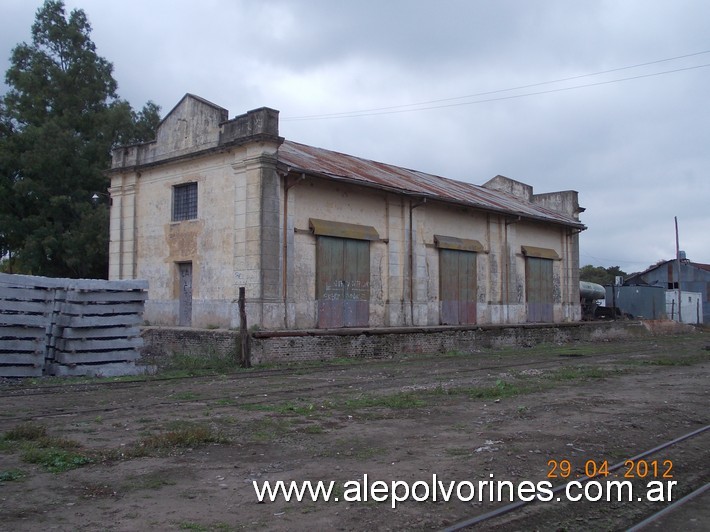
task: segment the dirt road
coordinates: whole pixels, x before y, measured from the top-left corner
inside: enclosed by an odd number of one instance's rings
[[[617,463],[655,445],[710,423],[710,338],[706,332],[685,336],[652,337],[616,343],[580,344],[429,357],[397,355],[390,359],[304,365],[243,371],[225,375],[139,381],[101,381],[21,383],[5,382],[0,387],[0,528],[8,530],[326,530],[367,530],[440,529],[502,505],[488,501],[418,500],[433,477],[447,484],[499,480],[562,483],[562,460],[570,461],[569,479],[584,472],[585,466]],[[661,503],[597,503],[537,503],[522,515],[507,516],[485,527],[604,530],[625,528]],[[655,457],[672,465],[676,499],[710,477],[710,433]],[[340,501],[258,502],[254,485],[278,481],[335,481],[332,495]],[[363,483],[420,482],[418,491],[392,508],[392,501],[356,500],[351,481]]]

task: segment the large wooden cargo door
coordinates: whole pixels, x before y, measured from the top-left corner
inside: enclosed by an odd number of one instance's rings
[[[187,327],[191,326],[192,308],[192,263],[190,262],[178,264],[179,280],[179,308],[178,325]]]
[[[318,301],[318,327],[323,328],[346,327],[364,327],[369,326],[370,268],[369,241],[325,236],[318,236],[316,248],[317,261],[316,280],[316,297]]]
[[[440,302],[441,306],[440,319],[442,324],[449,325],[475,324],[477,317],[476,303],[477,291],[477,268],[476,253],[468,251],[463,251],[448,249],[439,249],[440,283]]]
[[[527,322],[541,322],[548,323],[553,322],[553,260],[549,259],[533,257],[526,257],[526,284]]]

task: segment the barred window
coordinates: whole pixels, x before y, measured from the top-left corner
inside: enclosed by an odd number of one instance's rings
[[[181,185],[173,186],[173,193],[172,221],[177,221],[188,220],[197,218],[197,183],[194,182]]]

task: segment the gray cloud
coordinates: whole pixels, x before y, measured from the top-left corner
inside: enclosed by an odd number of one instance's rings
[[[114,63],[120,94],[138,108],[150,98],[169,111],[185,92],[193,92],[228,108],[232,116],[263,105],[281,110],[281,134],[298,141],[480,184],[498,173],[532,184],[538,192],[572,188],[579,191],[588,230],[581,237],[581,262],[605,266],[618,265],[629,272],[675,255],[673,216],[679,216],[682,246],[693,261],[710,263],[709,228],[710,106],[706,97],[710,67],[558,92],[435,109],[348,118],[296,121],[288,117],[382,108],[445,99],[562,79],[706,50],[710,4],[702,0],[647,0],[576,2],[563,0],[435,1],[231,0],[120,2],[66,0],[67,8],[84,8],[92,24],[99,53]],[[566,88],[710,63],[710,53],[673,61],[508,92],[423,105],[448,105]],[[5,0],[1,6],[0,59],[8,58],[13,45],[30,38],[30,27],[41,1]]]

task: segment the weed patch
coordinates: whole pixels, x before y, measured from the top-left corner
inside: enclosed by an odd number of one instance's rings
[[[694,361],[692,360],[680,358],[661,358],[645,362],[649,365],[658,366],[690,366],[694,364]]]
[[[193,392],[192,392],[186,391],[188,392],[182,392],[176,393],[172,395],[172,398],[181,401],[190,401],[195,400],[199,398],[199,395]]]
[[[450,456],[455,457],[469,456],[472,454],[471,449],[465,448],[447,448],[446,450],[445,448],[445,453]]]
[[[50,436],[43,425],[27,423],[15,427],[4,434],[2,440],[4,442],[3,449],[7,451],[20,451],[22,460],[28,463],[38,464],[46,470],[53,473],[58,473],[80,467],[93,461],[91,457],[81,452],[79,444],[71,440]]]
[[[177,481],[168,478],[168,473],[163,471],[157,471],[138,476],[129,477],[126,483],[123,487],[124,490],[157,490],[166,486],[175,485]]]
[[[163,453],[172,451],[176,449],[182,449],[199,447],[211,443],[224,443],[228,440],[219,433],[208,426],[199,424],[187,424],[165,432],[160,433],[143,437],[136,445],[137,449],[146,453]]]
[[[47,430],[45,426],[32,423],[26,423],[17,426],[5,433],[4,438],[5,440],[14,441],[32,441],[41,439],[47,437]]]
[[[233,373],[239,369],[236,359],[232,356],[220,354],[213,350],[210,350],[205,353],[198,354],[188,353],[178,353],[171,356],[163,368],[163,373],[167,376],[178,377]]]
[[[468,393],[469,397],[477,399],[495,399],[512,397],[532,391],[531,387],[525,387],[509,383],[499,378],[493,386],[476,387],[469,390]]]
[[[0,471],[0,482],[8,482],[20,480],[26,476],[24,472],[20,470],[16,469],[12,469],[10,470]]]
[[[311,425],[309,425],[299,430],[302,432],[308,434],[322,434],[326,432],[324,428],[321,425],[315,424]]]
[[[78,468],[93,462],[89,456],[65,449],[53,447],[44,448],[42,447],[29,447],[23,450],[22,456],[23,461],[40,465],[46,470],[53,473],[58,473]]]
[[[291,431],[292,422],[282,418],[276,417],[267,417],[262,419],[255,421],[250,424],[250,434],[253,440],[260,442],[267,442],[275,440],[283,436]]]
[[[419,394],[408,392],[404,392],[395,394],[380,396],[365,396],[344,401],[343,406],[348,409],[375,408],[380,407],[394,409],[409,409],[423,407],[426,403]]]

